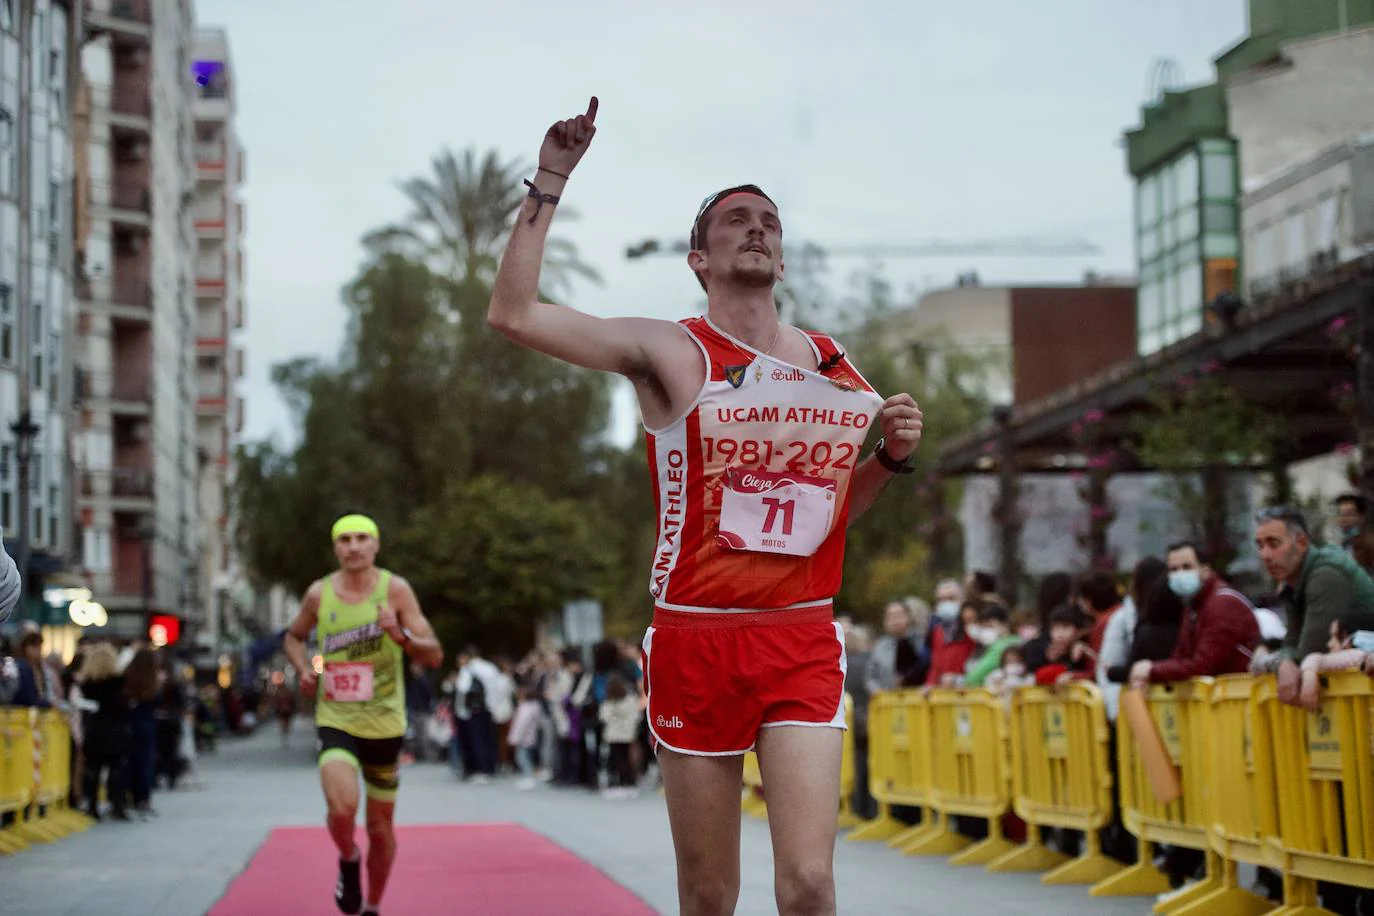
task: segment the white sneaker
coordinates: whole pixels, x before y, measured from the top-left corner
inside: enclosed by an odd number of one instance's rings
[[[526,777],[518,779],[515,786],[518,791],[528,791],[536,788],[537,784],[536,780]]]

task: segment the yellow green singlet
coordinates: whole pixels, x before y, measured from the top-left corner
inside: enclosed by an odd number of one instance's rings
[[[380,739],[402,736],[407,728],[404,689],[404,654],[402,648],[383,631],[377,622],[379,609],[386,605],[391,572],[379,569],[378,581],[372,593],[360,603],[345,604],[334,591],[331,576],[324,580],[316,628],[317,639],[324,663],[368,663],[372,666],[373,689],[371,701],[339,702],[326,699],[323,681],[316,703],[316,726],[335,728],[359,738]]]

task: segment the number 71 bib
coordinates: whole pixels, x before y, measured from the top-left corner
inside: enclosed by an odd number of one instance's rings
[[[729,466],[724,474],[718,544],[728,549],[811,557],[830,533],[837,500],[837,488],[834,480],[786,472],[776,473],[754,469],[746,470]]]

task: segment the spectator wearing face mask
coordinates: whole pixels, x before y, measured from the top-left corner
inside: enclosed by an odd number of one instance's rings
[[[1157,662],[1142,660],[1133,665],[1130,676],[1131,687],[1140,687],[1153,683],[1178,681],[1200,676],[1216,676],[1247,672],[1254,649],[1260,640],[1259,625],[1253,608],[1249,601],[1213,571],[1198,546],[1190,542],[1179,542],[1170,547],[1168,554],[1168,587],[1185,605],[1177,643],[1170,658]]]
[[[1035,669],[1036,683],[1042,685],[1061,684],[1075,679],[1090,680],[1095,675],[1096,657],[1084,637],[1082,616],[1077,610],[1067,605],[1061,605],[1050,612],[1048,631],[1043,651],[1044,663]],[[1030,661],[1030,646],[1027,646],[1027,660]]]
[[[870,653],[865,684],[868,692],[875,692],[922,685],[929,670],[930,657],[910,609],[903,602],[893,601],[888,604],[884,613],[884,635],[875,642]]]
[[[966,601],[961,604],[958,617],[952,627],[934,628],[931,652],[931,663],[926,682],[928,686],[945,686],[957,683],[963,677],[969,660],[977,647],[968,634],[969,629],[976,625],[981,608],[981,602]]]
[[[969,636],[980,648],[977,655],[969,661],[963,685],[972,688],[984,686],[988,677],[1001,668],[1005,651],[1020,644],[1020,638],[1011,631],[1009,614],[1005,606],[998,602],[984,600],[979,608],[977,622],[969,630]]]

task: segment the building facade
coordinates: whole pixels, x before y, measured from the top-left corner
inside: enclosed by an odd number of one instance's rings
[[[73,444],[79,482],[81,546],[78,562],[96,599],[106,607],[112,630],[133,635],[146,633],[148,613],[172,614],[193,626],[202,624],[196,415],[194,259],[195,237],[192,220],[195,180],[190,65],[193,19],[188,0],[89,0],[84,11],[86,37],[81,64],[86,125],[78,184],[82,185],[81,232],[76,239],[79,300],[76,337],[78,427]]]
[[[1138,306],[1138,349],[1145,356],[1201,330],[1208,321],[1208,306],[1224,293],[1240,294],[1243,289],[1239,205],[1243,183],[1239,160],[1253,159],[1243,167],[1250,175],[1292,155],[1288,144],[1267,134],[1253,134],[1249,145],[1233,123],[1231,104],[1237,95],[1231,87],[1282,64],[1282,49],[1295,41],[1317,35],[1340,33],[1374,22],[1374,4],[1349,0],[1248,0],[1248,36],[1215,59],[1216,81],[1184,90],[1167,89],[1143,109],[1141,126],[1126,133],[1127,164],[1136,182],[1135,221],[1139,283]],[[1286,108],[1271,98],[1254,98],[1254,107],[1267,112],[1250,119],[1257,128],[1263,120],[1285,117]],[[1318,110],[1331,110],[1360,90],[1334,84]],[[1315,68],[1309,69],[1311,79],[1321,79]]]
[[[207,648],[218,652],[224,631],[238,628],[241,576],[232,546],[232,516],[233,454],[243,427],[243,402],[236,389],[244,370],[244,352],[235,339],[244,325],[243,248],[244,208],[239,196],[244,179],[245,157],[235,129],[236,98],[227,37],[222,29],[199,29],[193,53],[196,187],[193,209],[197,243],[195,267],[196,331],[197,439],[200,456],[199,502],[202,552],[200,578],[208,587],[203,641]]]
[[[71,371],[70,332],[73,325],[71,219],[73,161],[71,149],[73,48],[76,34],[68,3],[58,0],[0,1],[0,425],[0,520],[9,550],[22,567],[28,582],[36,582],[57,571],[71,548],[73,512],[69,458]]]

